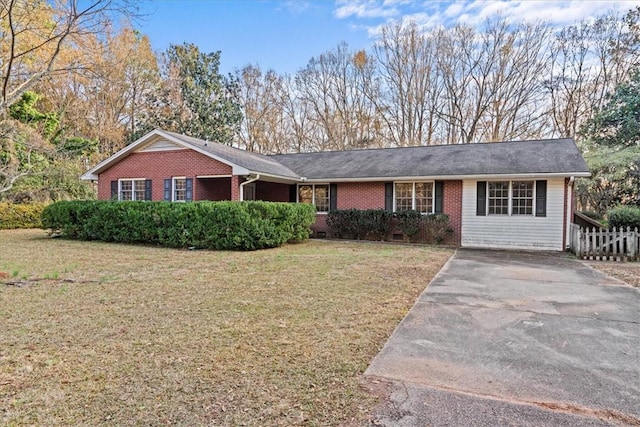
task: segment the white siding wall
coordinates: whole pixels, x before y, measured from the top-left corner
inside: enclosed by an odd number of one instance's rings
[[[477,180],[463,180],[462,227],[461,246],[467,247],[505,248],[510,249],[553,250],[559,251],[564,250],[563,230],[564,209],[564,178],[547,179],[547,200],[546,217],[537,217],[530,215],[498,215],[476,216],[476,202]]]

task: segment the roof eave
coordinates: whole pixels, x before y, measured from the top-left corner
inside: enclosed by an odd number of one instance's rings
[[[546,177],[588,177],[592,175],[588,172],[580,171],[575,172],[541,173],[511,174],[482,174],[460,175],[430,175],[408,176],[388,176],[366,177],[360,177],[356,178],[350,177],[314,178],[308,178],[303,181],[310,183],[343,182],[369,182],[392,181],[405,181],[428,180],[458,180],[481,179],[504,178],[514,179]]]

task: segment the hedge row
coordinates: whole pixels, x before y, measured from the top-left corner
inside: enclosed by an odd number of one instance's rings
[[[286,242],[297,242],[308,238],[310,226],[315,221],[315,209],[312,205],[262,202],[208,202],[178,203],[156,202],[68,201],[51,204],[42,213],[42,227],[65,237],[82,240],[97,240],[118,242],[154,244],[171,247],[225,250],[254,250],[279,246]]]
[[[37,228],[41,228],[41,215],[46,205],[38,203],[28,204],[0,203],[0,229],[14,229]]]
[[[352,209],[335,210],[328,213],[327,224],[331,229],[334,236],[338,238],[385,240],[390,231],[397,228],[411,241],[421,232],[426,242],[441,243],[452,230],[449,225],[449,217],[444,214],[425,215],[413,210],[392,213],[382,209],[370,209],[364,210]]]
[[[609,228],[622,228],[626,229],[628,227],[632,229],[638,228],[640,231],[640,206],[622,205],[608,211],[607,215],[608,219]]]

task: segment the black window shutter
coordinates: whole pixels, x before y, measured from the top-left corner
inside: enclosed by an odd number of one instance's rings
[[[171,194],[172,180],[173,179],[169,178],[168,179],[164,179],[164,195],[163,197],[165,201],[171,201],[172,199]]]
[[[289,186],[289,202],[295,203],[296,201],[297,203],[297,185],[295,184],[293,184]]]
[[[393,212],[393,184],[392,182],[388,182],[386,183],[385,184],[385,210],[389,212]]]
[[[329,189],[330,195],[329,193],[330,198],[329,202],[330,206],[329,207],[330,211],[336,210],[337,208],[337,184],[330,184]]]
[[[185,191],[185,200],[188,201],[192,201],[193,199],[193,179],[191,178],[186,178],[185,181],[186,190]]]
[[[118,181],[112,181],[110,182],[111,188],[111,200],[117,200],[119,199],[118,194]]]
[[[477,181],[477,211],[476,216],[486,216],[486,206],[487,194],[486,196],[487,182],[485,181]]]
[[[443,212],[443,192],[444,182],[442,181],[436,181],[435,184],[435,214],[442,214]]]
[[[152,180],[148,179],[146,180],[145,181],[145,200],[148,201],[152,200]]]
[[[540,181],[536,181],[536,199],[535,216],[546,217],[546,211],[547,189],[547,180],[542,180]]]

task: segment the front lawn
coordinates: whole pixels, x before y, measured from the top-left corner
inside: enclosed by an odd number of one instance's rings
[[[355,425],[364,421],[377,402],[359,385],[359,377],[418,296],[452,253],[448,250],[414,246],[326,241],[314,241],[256,252],[212,252],[50,239],[40,230],[0,231],[0,425],[263,425]]]

